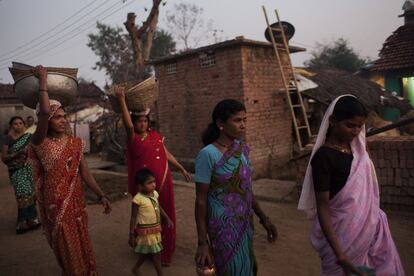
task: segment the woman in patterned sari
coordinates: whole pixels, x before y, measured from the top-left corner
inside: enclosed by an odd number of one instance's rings
[[[169,162],[181,172],[187,181],[191,181],[191,176],[167,149],[164,144],[164,137],[157,132],[149,128],[149,118],[148,116],[149,110],[143,112],[130,114],[125,99],[124,88],[121,86],[114,86],[113,89],[119,100],[121,108],[123,121],[127,135],[127,151],[128,173],[128,190],[133,197],[138,192],[134,180],[136,172],[145,167],[154,173],[156,180],[156,190],[159,194],[159,203],[175,226],[176,220],[173,186],[171,174],[169,167]],[[175,249],[176,241],[176,232],[175,227],[168,227],[167,221],[162,221],[162,243],[163,249],[161,253],[161,261],[164,266],[170,266],[172,258]]]
[[[33,168],[33,173],[41,218],[42,224],[48,241],[55,255],[64,275],[97,275],[95,258],[90,237],[88,232],[86,207],[81,179],[83,180],[99,198],[107,214],[111,211],[110,203],[94,180],[82,155],[84,144],[81,139],[67,134],[67,123],[64,110],[58,101],[49,100],[47,90],[47,70],[39,65],[33,72],[39,79],[40,86],[39,97],[38,126],[33,136],[29,154]]]
[[[27,162],[27,146],[29,143],[32,135],[28,133],[25,133],[25,127],[23,119],[19,115],[11,118],[9,123],[10,127],[10,131],[5,140],[6,140],[2,150],[2,160],[8,167],[10,181],[14,189],[15,195],[17,202],[18,212],[16,229],[16,233],[20,234],[30,230],[38,228],[40,224],[37,213],[35,198],[35,193],[33,185],[32,168]]]
[[[252,240],[253,234],[253,211],[258,217],[260,222],[267,232],[268,241],[273,242],[277,237],[277,232],[275,227],[261,209],[252,192],[252,186],[251,171],[248,157],[249,150],[246,144],[240,141],[245,131],[246,110],[243,104],[232,99],[219,102],[214,109],[212,117],[213,121],[208,127],[203,136],[203,142],[205,146],[199,153],[196,159],[196,173],[195,177],[196,187],[196,197],[195,210],[198,238],[198,247],[196,255],[196,262],[199,269],[215,265],[217,274],[233,276],[238,275],[248,276],[257,274],[257,264],[254,256]],[[212,252],[213,258],[210,254],[210,248]]]

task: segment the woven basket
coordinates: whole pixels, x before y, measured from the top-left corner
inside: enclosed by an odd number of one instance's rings
[[[60,74],[67,75],[75,79],[77,79],[77,75],[78,69],[76,68],[68,68],[50,67],[46,67],[48,73],[58,73]],[[31,69],[19,69],[11,67],[9,67],[9,70],[15,82],[17,82],[23,78],[29,76],[33,75],[33,73]]]
[[[125,88],[125,99],[129,110],[131,111],[140,112],[152,107],[157,99],[158,97],[158,85],[157,81],[154,76],[147,79],[139,83],[126,83],[122,84]],[[115,112],[120,113],[121,111],[118,100],[110,88],[108,92],[109,97],[112,107]]]

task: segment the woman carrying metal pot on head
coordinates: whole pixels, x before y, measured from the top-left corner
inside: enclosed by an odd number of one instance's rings
[[[35,76],[39,78],[40,87],[39,91],[38,124],[32,139],[32,143],[29,149],[29,156],[32,167],[42,224],[49,243],[55,255],[64,275],[97,275],[95,257],[88,231],[87,215],[82,180],[86,183],[91,190],[97,195],[104,208],[104,213],[109,213],[111,209],[110,203],[91,174],[83,155],[84,142],[79,138],[71,136],[67,132],[68,123],[65,116],[65,111],[59,102],[55,100],[49,100],[46,68],[39,66],[33,70]]]

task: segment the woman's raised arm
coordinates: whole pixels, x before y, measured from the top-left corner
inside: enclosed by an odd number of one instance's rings
[[[48,123],[50,111],[50,106],[48,93],[47,88],[47,69],[40,65],[33,69],[34,74],[39,80],[39,105],[38,124],[35,132],[32,138],[32,143],[36,145],[40,145],[43,141],[47,134],[48,128]]]
[[[126,130],[128,143],[132,143],[134,139],[135,134],[133,125],[128,109],[125,99],[125,89],[124,87],[119,85],[115,85],[114,87],[113,85],[113,90],[118,99],[120,106],[122,115],[122,119]]]

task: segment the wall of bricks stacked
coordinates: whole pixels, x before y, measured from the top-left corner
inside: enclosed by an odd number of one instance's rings
[[[369,153],[375,167],[380,189],[380,198],[382,206],[393,209],[406,210],[414,210],[414,136],[389,137],[375,136],[368,139],[368,143]],[[309,161],[309,157],[300,159],[295,162],[297,172],[298,196],[299,196],[307,166]]]
[[[166,144],[169,150],[181,161],[185,163],[192,163],[197,153],[202,147],[201,136],[206,127],[211,121],[211,114],[216,103],[225,98],[231,98],[243,100],[242,73],[240,53],[240,47],[224,49],[215,52],[216,64],[212,66],[201,68],[198,55],[183,57],[176,61],[177,72],[174,74],[167,74],[165,64],[160,64],[155,67],[156,75],[159,81],[159,98],[157,102],[158,112],[159,130],[166,138]]]
[[[378,181],[380,185],[381,202],[384,206],[393,208],[414,210],[414,136],[402,136],[400,137],[373,137],[369,139],[368,146],[371,158],[375,165]]]
[[[292,121],[290,112],[286,99],[281,73],[272,48],[256,47],[249,47],[243,46],[242,51],[243,77],[244,99],[248,111],[247,132],[246,139],[251,149],[251,158],[254,171],[256,176],[270,176],[272,164],[271,160],[275,160],[281,164],[286,162],[290,159],[292,144]],[[282,58],[286,62],[287,55],[285,53]],[[283,71],[288,72],[287,65]]]
[[[203,131],[211,121],[211,113],[216,103],[225,98],[235,98],[245,103],[248,112],[246,140],[251,148],[251,162],[256,176],[269,176],[269,161],[271,157],[280,160],[287,160],[290,156],[292,139],[291,134],[291,119],[284,92],[279,90],[283,88],[281,76],[276,63],[272,48],[260,46],[235,46],[227,48],[220,48],[215,51],[216,65],[204,68],[200,67],[198,55],[180,57],[176,62],[177,73],[173,74],[167,74],[165,63],[155,65],[156,75],[159,81],[159,98],[157,102],[159,130],[166,138],[166,144],[169,150],[181,161],[187,164],[191,164],[202,146],[201,137]],[[287,54],[282,58],[286,62]]]

